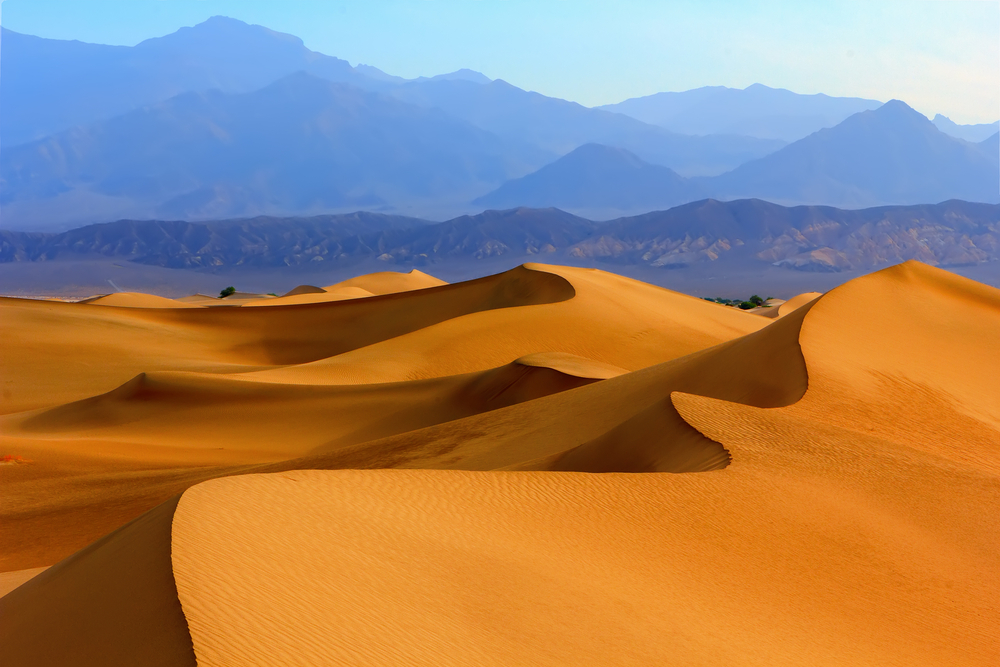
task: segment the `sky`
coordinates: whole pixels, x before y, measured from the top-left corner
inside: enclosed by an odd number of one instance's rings
[[[1000,120],[1000,0],[869,0],[865,2],[674,0],[353,0],[2,0],[0,22],[5,28],[38,36],[126,46],[198,23],[213,15],[224,15],[301,37],[310,49],[409,78],[470,68],[529,90],[593,106],[661,92],[717,85],[743,88],[755,82],[799,92],[888,100],[901,99],[931,118],[939,112],[962,124]]]

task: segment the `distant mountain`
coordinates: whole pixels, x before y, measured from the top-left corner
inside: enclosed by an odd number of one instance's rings
[[[932,205],[882,207],[859,210],[846,210],[821,206],[785,207],[755,199],[724,202],[707,200],[606,223],[595,234],[566,251],[573,258],[666,268],[680,268],[701,262],[724,266],[767,263],[803,271],[831,272],[862,269],[867,270],[915,258],[931,265],[954,266],[1000,260],[1000,205],[972,203],[954,200]]]
[[[979,148],[940,132],[928,119],[900,101],[894,99],[876,110],[858,113],[833,128],[822,130],[763,158],[746,163],[726,174],[703,182],[716,196],[727,198],[754,197],[785,203],[810,203],[854,207],[932,202],[950,199],[991,202],[1000,201],[1000,169]]]
[[[627,150],[595,144],[586,144],[533,173],[506,183],[496,190],[475,200],[474,204],[498,208],[509,208],[517,206],[552,207],[600,216],[602,212],[646,211],[666,208],[704,196],[704,192],[669,168],[645,162]]]
[[[186,27],[163,37],[146,40],[133,47],[109,46],[39,38],[0,28],[0,97],[4,109],[0,123],[0,139],[5,147],[38,139],[75,126],[108,118],[185,93],[217,89],[228,93],[252,92],[296,71],[305,71],[325,79],[377,90],[393,85],[392,78],[372,67],[352,68],[348,62],[308,50],[299,38],[219,15],[193,27]]]
[[[588,237],[599,224],[554,208],[540,209],[518,208],[503,211],[489,210],[477,215],[465,215],[442,223],[408,229],[388,231],[365,241],[382,251],[376,257],[382,261],[420,265],[456,259],[482,259],[504,255],[529,257],[554,253]]]
[[[31,228],[49,219],[92,221],[114,217],[163,217],[193,219],[332,211],[349,207],[375,209],[391,203],[465,201],[545,162],[546,155],[529,147],[518,147],[437,110],[424,109],[360,89],[298,73],[249,94],[191,93],[105,121],[61,133],[44,140],[5,149],[0,157],[0,201],[4,228]]]
[[[360,262],[377,260],[392,268],[479,261],[502,256],[509,261],[543,260],[595,266],[602,263],[669,269],[707,263],[717,272],[773,265],[803,271],[868,270],[913,258],[942,267],[1000,261],[1000,205],[949,201],[940,204],[848,210],[816,206],[785,207],[758,200],[719,201],[704,200],[665,210],[599,224],[555,209],[492,210],[439,223],[369,213],[290,219],[261,218],[201,223],[184,222],[128,221],[93,225],[59,234],[0,232],[0,262],[56,261],[99,255],[155,266],[215,270],[241,266],[260,268],[298,266],[348,267]]]
[[[937,128],[948,135],[974,143],[981,142],[1000,131],[1000,121],[987,124],[979,124],[963,125],[957,124],[941,114],[937,114],[932,121]]]
[[[419,77],[413,81],[457,80],[469,81],[474,83],[485,84],[491,83],[493,81],[482,73],[472,70],[463,68],[452,72],[429,77]]]
[[[770,88],[761,84],[754,84],[742,90],[724,87],[705,87],[682,92],[663,92],[597,108],[626,115],[649,124],[660,126],[674,132],[695,135],[724,134],[782,140],[786,142],[795,141],[824,128],[832,127],[853,114],[880,107],[882,102],[858,98],[831,97],[823,94],[807,95],[797,94],[787,90]]]
[[[978,143],[977,146],[982,154],[994,162],[1000,162],[1000,133],[995,133],[981,142]]]
[[[694,137],[677,134],[622,115],[584,107],[575,103],[525,91],[499,79],[486,84],[462,80],[439,79],[411,82],[394,88],[386,93],[406,102],[429,108],[437,108],[508,140],[534,145],[557,155],[564,155],[584,144],[597,143],[629,150],[648,162],[669,167],[684,175],[709,175],[724,172],[744,162],[770,153],[784,145],[783,141],[733,136]]]
[[[517,209],[505,211],[489,211],[436,224],[413,218],[366,213],[300,218],[259,218],[198,223],[179,221],[123,221],[91,225],[59,234],[49,234],[0,231],[0,262],[33,261],[58,261],[82,256],[101,255],[125,259],[137,263],[174,268],[271,267],[314,265],[320,262],[343,265],[374,257],[389,264],[403,263],[420,265],[457,259],[481,259],[503,255],[526,256],[551,253],[584,239],[596,229],[597,224],[555,209]]]
[[[407,229],[432,224],[419,219],[365,212],[348,214],[289,218],[258,217],[250,219],[196,223],[184,221],[143,221],[127,220],[91,225],[58,234],[11,232],[0,231],[0,262],[25,261],[55,261],[90,255],[101,255],[126,259],[139,263],[174,268],[200,268],[222,266],[290,266],[352,254],[370,255],[374,250],[360,243],[359,239],[391,230]]]

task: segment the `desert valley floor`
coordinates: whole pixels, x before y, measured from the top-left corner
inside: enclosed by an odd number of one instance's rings
[[[325,288],[303,286],[279,298],[175,299],[123,292],[81,303],[0,298],[0,649],[4,665],[936,665],[998,665],[1000,657],[1000,290],[912,260],[853,280],[824,294],[805,294],[760,312],[745,312],[597,270],[529,264],[489,277],[450,285],[421,272],[368,274]]]

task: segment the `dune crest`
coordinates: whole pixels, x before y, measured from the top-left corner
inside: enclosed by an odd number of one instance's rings
[[[782,317],[789,314],[795,310],[823,295],[822,293],[816,292],[809,292],[797,295],[785,301],[777,306],[777,316]]]
[[[0,301],[0,324],[17,354],[3,360],[16,384],[33,372],[63,396],[0,418],[0,445],[32,463],[0,467],[0,570],[45,565],[153,506],[141,518],[56,565],[1,599],[0,645],[17,657],[39,652],[54,664],[71,654],[85,664],[133,663],[164,664],[267,664],[952,665],[996,665],[1000,555],[1000,291],[911,261],[855,280],[823,295],[800,295],[800,305],[771,320],[596,271],[533,264],[477,281],[343,301],[271,308],[149,309]],[[32,358],[30,345],[58,339],[56,329],[93,353],[68,376],[69,390],[57,382],[69,353]],[[149,366],[100,391],[84,392],[138,367]],[[113,373],[85,375],[98,362],[119,364]],[[123,626],[130,640],[114,643],[108,633]],[[138,342],[151,346],[116,361]]]
[[[358,276],[323,288],[327,291],[333,291],[346,288],[359,288],[376,295],[381,295],[429,288],[447,285],[448,283],[416,269],[413,269],[407,273],[395,272],[380,272]]]
[[[280,296],[283,297],[287,297],[308,294],[321,294],[327,291],[323,288],[310,285],[304,284],[296,287]]]
[[[82,300],[77,303],[128,308],[198,308],[201,304],[166,298],[149,294],[129,292],[119,292]]]

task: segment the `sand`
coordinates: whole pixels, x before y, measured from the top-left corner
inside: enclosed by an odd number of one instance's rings
[[[481,281],[309,304],[236,309],[98,308],[90,304],[0,304],[14,319],[0,324],[26,358],[4,359],[12,378],[8,415],[0,419],[0,448],[31,461],[0,466],[0,572],[50,565],[149,509],[141,519],[47,570],[0,600],[0,641],[22,665],[34,654],[90,656],[82,664],[149,664],[154,649],[165,664],[225,664],[992,665],[1000,662],[1000,380],[1000,291],[913,261],[850,282],[826,294],[795,297],[772,320],[598,272],[531,265]],[[76,366],[58,327],[92,356]],[[30,335],[53,344],[52,353],[28,355]],[[143,593],[136,603],[121,598],[123,587]],[[29,389],[35,376],[54,393]],[[378,288],[376,279],[345,287]],[[126,349],[118,369],[105,365]]]
[[[32,463],[0,467],[8,501],[0,509],[0,572],[50,565],[200,480],[334,451],[363,467],[376,467],[398,456],[372,447],[357,455],[352,448],[572,389],[673,358],[760,329],[766,320],[600,271],[527,266],[491,277],[450,286],[422,273],[365,275],[354,280],[376,291],[403,290],[366,298],[262,308],[119,308],[13,299],[0,300],[0,330],[11,353],[0,359],[3,388],[0,415],[0,455],[17,455]],[[267,303],[363,287],[348,285],[269,299]],[[528,464],[537,456],[528,450],[503,460],[503,465]]]
[[[39,567],[0,573],[0,598],[27,582],[48,568],[45,567]]]

